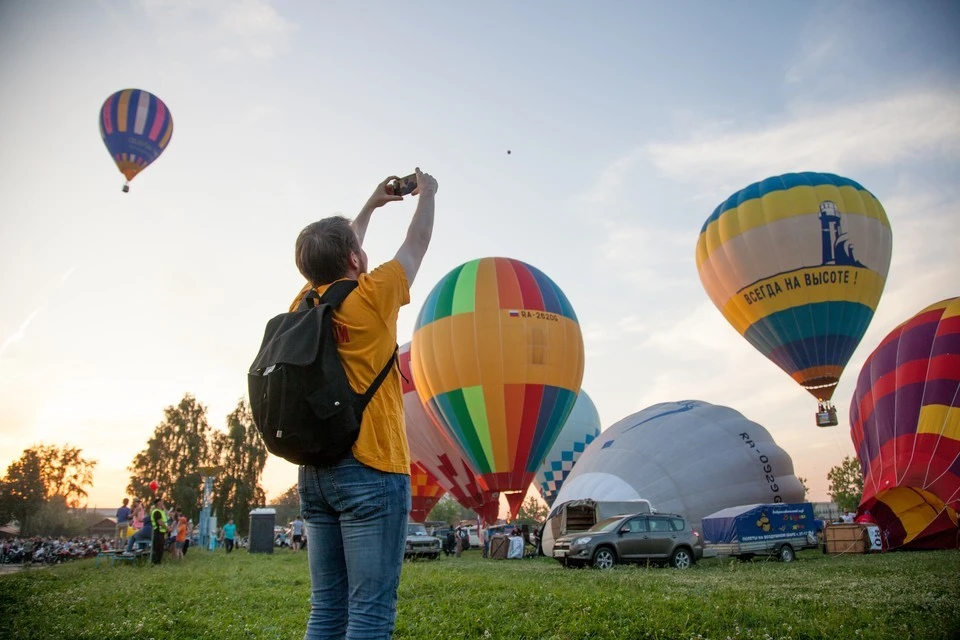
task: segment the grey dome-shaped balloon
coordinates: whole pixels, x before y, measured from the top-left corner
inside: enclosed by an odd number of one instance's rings
[[[658,512],[680,514],[699,530],[701,518],[724,508],[743,504],[804,501],[804,488],[794,473],[792,459],[774,441],[767,430],[731,408],[692,400],[654,405],[619,421],[590,443],[565,481],[554,503],[554,509],[571,500],[619,501],[647,499]]]

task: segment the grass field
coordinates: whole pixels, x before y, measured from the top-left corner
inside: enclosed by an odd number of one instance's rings
[[[399,596],[396,639],[504,638],[509,640],[614,638],[805,639],[821,638],[960,639],[960,551],[897,553],[868,556],[826,556],[812,551],[802,552],[795,563],[709,559],[686,571],[654,567],[617,567],[609,571],[565,569],[547,558],[504,561],[484,560],[476,550],[461,557],[405,562]],[[193,550],[181,565],[166,561],[161,567],[96,565],[93,560],[0,576],[0,639],[112,639],[301,638],[308,613],[309,583],[306,554],[283,550],[271,555]]]

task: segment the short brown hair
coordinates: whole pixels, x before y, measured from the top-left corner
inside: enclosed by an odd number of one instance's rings
[[[296,265],[301,274],[315,287],[333,282],[345,276],[349,266],[350,252],[360,254],[360,249],[356,234],[349,220],[341,216],[333,216],[312,223],[301,231],[296,241],[295,254]]]

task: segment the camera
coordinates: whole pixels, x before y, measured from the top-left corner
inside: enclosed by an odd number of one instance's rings
[[[393,181],[390,183],[392,191],[394,195],[403,196],[410,194],[417,188],[417,177],[415,173]]]

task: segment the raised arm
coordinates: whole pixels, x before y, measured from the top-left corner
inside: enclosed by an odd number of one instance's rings
[[[358,237],[361,247],[363,242],[366,230],[373,212],[377,208],[391,201],[399,201],[404,198],[393,194],[389,184],[392,180],[397,180],[397,176],[388,176],[385,180],[378,184],[375,190],[357,216],[351,223]]]
[[[407,277],[408,285],[412,285],[431,240],[434,220],[435,196],[438,186],[437,181],[429,174],[424,173],[417,167],[417,188],[413,193],[419,197],[418,204],[408,229],[405,240],[396,253],[395,258],[403,268]]]

